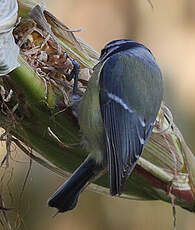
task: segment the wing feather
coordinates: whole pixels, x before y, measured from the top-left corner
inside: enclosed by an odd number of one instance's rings
[[[100,86],[100,101],[101,113],[106,135],[106,143],[107,151],[108,167],[110,178],[110,189],[111,195],[120,195],[125,181],[134,168],[143,150],[145,144],[151,134],[155,119],[149,120],[145,115],[146,108],[141,108],[138,112],[133,106],[136,102],[132,102],[129,96],[124,95],[124,90],[128,88],[129,84],[129,91],[131,91],[131,74],[125,66],[119,55],[114,55],[107,60],[104,65],[100,74],[100,78],[99,82]],[[157,114],[160,105],[160,99],[159,102],[155,102],[156,107],[153,112]],[[136,92],[136,89],[133,89],[133,92],[138,94],[137,98],[138,102],[145,99],[139,96],[139,92]],[[139,104],[143,106],[144,102]],[[126,58],[134,58],[129,56]],[[141,71],[140,74],[144,74]],[[125,88],[122,86],[125,85]],[[139,112],[143,111],[143,113]]]

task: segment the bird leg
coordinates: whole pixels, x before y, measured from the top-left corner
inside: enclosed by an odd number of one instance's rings
[[[76,97],[74,96],[78,97],[77,91],[78,89],[78,78],[80,69],[80,65],[76,60],[72,60],[68,55],[68,58],[72,61],[73,67],[73,68],[70,74],[65,74],[67,80],[70,81],[74,78],[73,92],[72,97]]]

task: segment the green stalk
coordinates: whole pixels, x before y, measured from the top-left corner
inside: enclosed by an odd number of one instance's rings
[[[54,106],[55,102],[54,97],[52,101],[51,96],[50,94],[50,100],[47,100],[46,90],[44,84],[33,70],[29,66],[25,60],[20,56],[19,55],[19,60],[20,66],[11,72],[9,74],[16,87],[23,92],[29,102],[33,104],[38,104],[43,103],[48,104],[49,108],[50,107]]]

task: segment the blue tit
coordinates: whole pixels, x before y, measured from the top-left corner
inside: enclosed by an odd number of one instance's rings
[[[102,49],[99,62],[94,68],[93,75],[89,81],[87,89],[79,104],[78,113],[78,117],[81,131],[86,144],[86,149],[90,154],[78,169],[74,173],[54,194],[48,201],[49,206],[57,208],[59,212],[64,212],[75,208],[80,194],[90,182],[94,181],[98,177],[107,170],[109,174],[110,192],[112,196],[117,195],[121,195],[125,182],[133,170],[152,132],[161,103],[163,96],[163,85],[161,72],[150,50],[143,45],[131,40],[123,39],[121,40],[115,40],[109,43]]]

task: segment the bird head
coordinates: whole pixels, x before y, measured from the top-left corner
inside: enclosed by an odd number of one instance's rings
[[[137,47],[141,47],[149,51],[150,53],[150,50],[148,49],[143,45],[132,40],[124,39],[120,39],[122,40],[116,40],[112,41],[109,43],[101,50],[100,61],[103,62],[109,57],[114,54],[128,49],[133,49]]]

